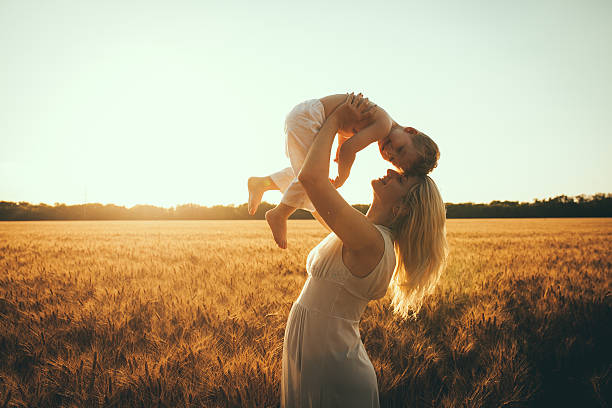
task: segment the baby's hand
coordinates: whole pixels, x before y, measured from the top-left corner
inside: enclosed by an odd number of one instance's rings
[[[342,161],[338,161],[338,175],[335,179],[331,180],[332,183],[336,189],[337,189],[343,185],[348,178],[348,177],[350,173],[350,166],[347,167]]]
[[[347,145],[343,145],[343,149],[339,149],[337,164],[338,162],[338,175],[332,182],[332,183],[336,189],[343,185],[348,178],[350,173],[351,168],[355,158],[355,154],[350,151],[350,149],[346,149]]]
[[[334,188],[338,189],[340,187],[345,183],[346,179],[347,178],[340,177],[340,175],[339,175],[334,179],[330,179],[330,181],[334,187]]]
[[[352,137],[352,135],[342,132],[338,132],[338,143],[336,153],[334,160],[334,162],[338,162],[341,149],[342,145]]]
[[[336,154],[334,160],[335,163],[338,163],[339,159],[340,149],[341,146],[340,145],[337,147]]]

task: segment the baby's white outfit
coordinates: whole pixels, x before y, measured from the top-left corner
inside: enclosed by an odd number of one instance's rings
[[[396,261],[391,230],[384,226],[376,225],[386,243],[382,258],[372,272],[363,278],[356,277],[346,267],[342,259],[342,241],[332,232],[308,254],[306,269],[308,276],[301,293],[291,307],[284,336],[282,362],[281,407],[340,407],[363,408],[379,407],[379,400],[376,373],[361,340],[359,330],[359,320],[369,300],[378,299],[385,295],[394,271]]]
[[[285,122],[286,146],[286,154],[290,160],[291,166],[271,175],[272,180],[279,188],[283,195],[281,202],[292,207],[305,209],[311,212],[315,210],[297,177],[303,165],[309,149],[325,120],[325,113],[323,103],[318,99],[312,99],[296,105],[287,116]]]

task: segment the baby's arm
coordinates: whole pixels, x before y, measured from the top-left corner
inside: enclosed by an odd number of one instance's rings
[[[333,184],[337,188],[344,184],[350,173],[350,170],[356,157],[356,153],[362,150],[368,145],[381,139],[387,136],[391,128],[392,124],[391,119],[386,115],[378,118],[371,124],[363,129],[347,140],[340,146],[338,156],[338,175]]]
[[[337,163],[339,159],[340,150],[342,145],[352,136],[351,134],[347,134],[342,132],[338,132],[337,135],[337,139],[338,143],[336,152],[334,160]]]

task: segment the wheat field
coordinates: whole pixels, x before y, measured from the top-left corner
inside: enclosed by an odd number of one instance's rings
[[[277,249],[264,221],[180,221],[0,222],[0,407],[118,407],[122,406],[197,407],[279,407],[283,332],[289,311],[306,278],[305,262],[308,252],[326,233],[315,221],[295,221],[289,223],[289,250]],[[435,294],[429,298],[416,321],[402,321],[391,312],[388,297],[369,303],[360,325],[361,336],[377,374],[382,407],[606,407],[612,405],[612,219],[509,219],[505,220],[448,220],[448,237],[451,250],[448,266]]]

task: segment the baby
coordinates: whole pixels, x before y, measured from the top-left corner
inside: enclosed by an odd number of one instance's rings
[[[266,213],[265,217],[271,229],[276,243],[282,250],[287,248],[286,229],[288,217],[299,208],[308,210],[324,225],[324,221],[316,212],[297,178],[312,142],[328,116],[351,95],[337,94],[303,102],[294,107],[285,120],[286,152],[292,166],[266,177],[251,177],[248,181],[249,198],[248,205],[249,214],[254,215],[260,203],[264,192],[270,190],[279,190],[284,194],[280,204]],[[370,117],[359,122],[348,124],[338,131],[338,147],[335,160],[338,164],[338,177],[330,181],[337,188],[344,184],[349,174],[357,153],[373,142],[377,142],[381,156],[404,173],[426,175],[436,166],[440,153],[435,142],[425,134],[411,127],[401,127],[382,109],[373,105],[374,112]],[[366,98],[363,103],[370,103]]]

